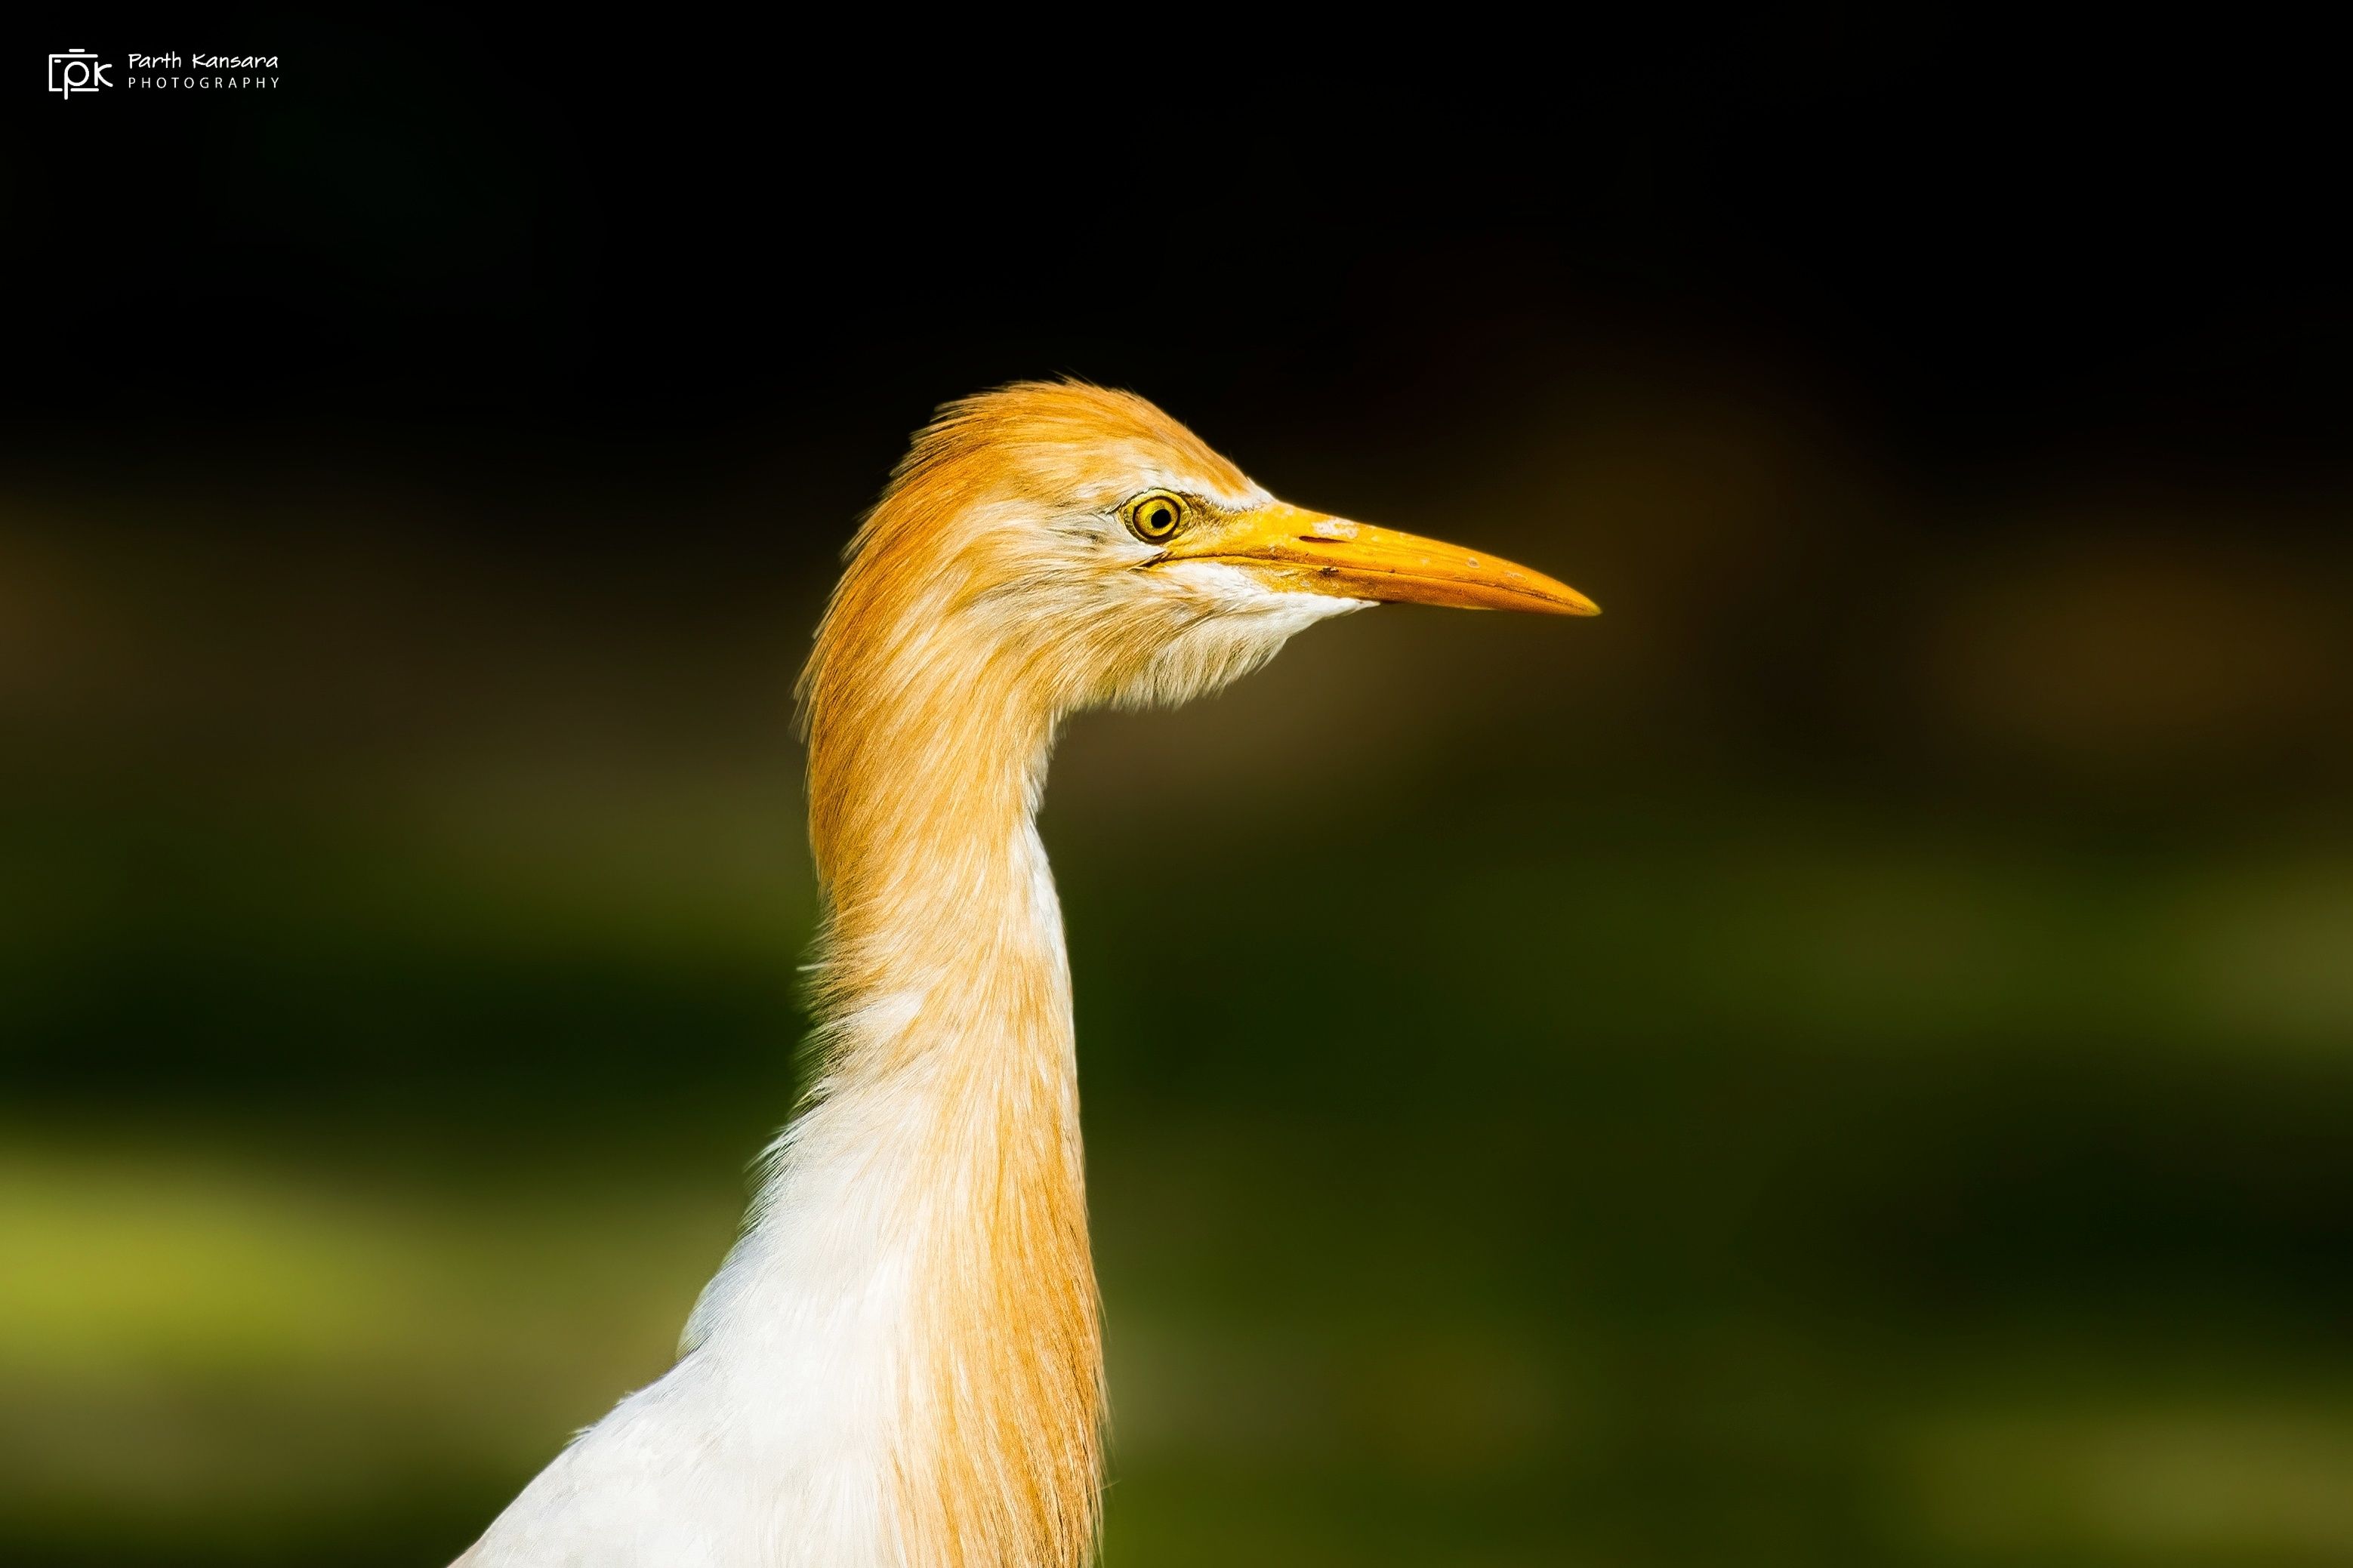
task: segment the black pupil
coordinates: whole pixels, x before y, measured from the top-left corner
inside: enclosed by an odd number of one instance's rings
[[[1146,510],[1146,530],[1156,532],[1163,531],[1169,525],[1170,510],[1165,504],[1156,503]]]

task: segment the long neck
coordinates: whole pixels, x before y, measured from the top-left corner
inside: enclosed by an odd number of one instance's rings
[[[1031,816],[1050,732],[994,684],[914,681],[859,713],[855,727],[818,726],[812,739],[812,827],[829,909],[821,979],[823,1065],[815,1104],[786,1135],[732,1291],[725,1274],[697,1321],[768,1321],[777,1365],[808,1366],[837,1407],[807,1440],[837,1447],[822,1495],[872,1496],[891,1543],[875,1558],[916,1568],[1078,1568],[1095,1540],[1102,1405],[1098,1303],[1087,1238],[1069,979],[1058,901]],[[810,1389],[778,1387],[777,1397],[808,1401]]]

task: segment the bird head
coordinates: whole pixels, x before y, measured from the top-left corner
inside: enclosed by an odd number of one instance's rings
[[[1387,601],[1590,616],[1598,606],[1569,585],[1492,554],[1299,508],[1275,499],[1182,425],[1140,396],[1076,383],[1023,383],[950,404],[919,436],[855,540],[803,684],[804,703],[819,731],[832,710],[934,687],[984,710],[1014,701],[1047,722],[1088,705],[1177,702],[1214,689],[1269,659],[1291,636],[1317,621]]]

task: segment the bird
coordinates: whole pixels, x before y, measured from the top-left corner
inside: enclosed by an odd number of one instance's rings
[[[1590,616],[1594,602],[1565,584],[1496,556],[1283,503],[1144,396],[1070,380],[1016,383],[944,405],[917,436],[854,534],[797,690],[807,756],[809,835],[823,914],[812,978],[814,1082],[771,1149],[738,1239],[694,1307],[672,1368],[574,1438],[457,1562],[460,1568],[1082,1568],[1096,1552],[1104,1463],[1105,1384],[1084,1187],[1070,969],[1056,889],[1036,825],[1052,744],[1065,719],[1090,707],[1179,704],[1237,680],[1316,622],[1388,602]]]

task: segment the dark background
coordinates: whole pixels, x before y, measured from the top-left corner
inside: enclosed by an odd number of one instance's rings
[[[342,28],[266,16],[145,31],[71,16],[19,35],[0,186],[10,308],[0,484],[0,1557],[81,1563],[440,1563],[575,1429],[656,1373],[741,1208],[744,1163],[789,1110],[811,919],[788,689],[851,521],[934,404],[1012,377],[1070,373],[1146,393],[1291,500],[1504,550],[1590,591],[1609,614],[1576,626],[1393,609],[1320,631],[1218,702],[1075,726],[1046,813],[1071,927],[1119,1435],[1109,1563],[2321,1563],[2353,1556],[2353,647],[2341,113],[2279,69],[2294,40],[2153,60],[1936,24],[1544,47],[1504,34],[1290,53],[1186,16],[1075,56],[1039,37],[836,38],[658,17],[622,34]],[[47,98],[33,65],[62,48],[278,52],[279,91]],[[1300,973],[1229,962],[1301,929],[1338,936]]]

